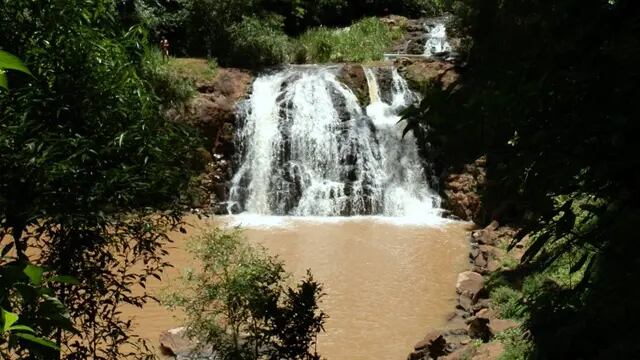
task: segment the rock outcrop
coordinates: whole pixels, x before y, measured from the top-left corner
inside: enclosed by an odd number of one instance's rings
[[[178,360],[213,360],[217,358],[216,353],[211,346],[200,346],[195,342],[189,339],[186,335],[186,328],[182,327],[168,330],[161,333],[159,339],[160,344],[159,348],[161,355]]]
[[[455,83],[459,76],[456,70],[455,65],[449,62],[433,59],[409,57],[398,57],[395,61],[395,65],[400,73],[407,81],[411,87],[417,91],[421,91],[431,82],[437,82],[442,84],[444,89]]]
[[[367,106],[370,102],[368,85],[363,66],[359,64],[344,64],[341,68],[338,74],[338,80],[351,89],[354,93],[362,106]]]
[[[452,214],[463,220],[472,220],[481,223],[483,218],[482,207],[482,203],[479,194],[486,184],[486,158],[483,156],[472,163],[466,165],[458,171],[450,170],[441,175],[441,180],[442,192],[444,199],[444,207],[450,210]]]
[[[205,136],[206,148],[200,150],[203,166],[203,173],[200,178],[201,199],[194,200],[193,206],[207,208],[216,213],[226,213],[226,207],[222,203],[227,200],[228,188],[228,183],[233,175],[231,167],[233,156],[235,152],[234,142],[236,127],[236,105],[249,91],[253,78],[252,74],[245,70],[226,68],[220,68],[214,80],[196,83],[198,92],[182,113],[176,116],[176,118],[198,129]]]
[[[483,229],[473,231],[469,236],[471,247],[469,257],[472,270],[459,273],[456,284],[456,291],[458,295],[458,304],[456,310],[448,319],[450,323],[448,326],[458,326],[461,321],[466,327],[455,330],[430,331],[424,339],[416,344],[413,351],[407,359],[412,360],[443,359],[452,360],[473,359],[480,360],[497,360],[504,350],[503,344],[494,339],[500,333],[520,326],[520,322],[510,319],[503,319],[488,297],[488,293],[485,289],[484,276],[502,269],[503,264],[508,259],[512,261],[522,254],[522,247],[514,246],[509,252],[505,250],[507,244],[511,243],[518,229],[507,226],[501,226],[496,220]],[[452,337],[452,333],[459,334]]]

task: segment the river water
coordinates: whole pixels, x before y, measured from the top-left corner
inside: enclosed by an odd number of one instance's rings
[[[457,273],[465,269],[468,246],[464,239],[468,224],[456,222],[422,225],[412,225],[399,220],[380,217],[316,218],[234,216],[200,220],[194,217],[189,218],[188,234],[173,233],[174,244],[169,247],[168,261],[175,266],[166,272],[162,281],[153,281],[147,288],[157,294],[164,288],[172,286],[181,270],[195,266],[193,257],[185,251],[186,238],[197,234],[205,228],[243,224],[245,236],[252,242],[262,245],[285,261],[287,270],[294,274],[294,279],[300,279],[309,267],[314,277],[324,284],[325,296],[321,306],[329,316],[325,326],[326,332],[319,337],[318,351],[326,359],[405,359],[412,347],[429,329],[444,326],[446,317],[455,308],[455,282]],[[135,331],[156,346],[160,332],[181,325],[180,314],[170,312],[158,304],[150,303],[142,309],[127,309],[126,314],[134,316]]]

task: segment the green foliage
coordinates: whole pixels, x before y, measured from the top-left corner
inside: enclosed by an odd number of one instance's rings
[[[285,34],[293,39],[308,30],[311,34],[302,35],[304,46],[297,49],[298,57],[293,57],[302,63],[307,55],[310,61],[319,58],[323,62],[344,60],[353,61],[379,59],[383,51],[397,34],[388,34],[387,29],[370,20],[364,21],[352,36],[335,36],[331,30],[309,30],[318,27],[341,27],[370,16],[397,14],[412,17],[439,14],[448,7],[447,0],[374,1],[353,0],[193,0],[136,0],[137,16],[157,39],[162,35],[167,36],[171,42],[174,53],[190,56],[215,57],[225,66],[238,66],[255,67],[288,61],[286,56],[292,50]],[[337,39],[343,43],[333,46],[330,42]],[[353,46],[355,54],[351,55],[349,46]],[[330,60],[332,51],[337,54]]]
[[[399,31],[392,31],[377,18],[366,18],[345,29],[315,28],[310,30],[301,35],[298,40],[300,58],[309,63],[344,62],[361,62],[382,59],[385,50],[402,35]]]
[[[163,58],[162,53],[156,48],[146,50],[145,55],[142,61],[142,68],[141,75],[149,84],[153,92],[158,96],[160,104],[165,108],[179,107],[185,104],[195,94],[194,81],[180,75],[175,69],[175,64],[176,60],[172,59],[168,63]]]
[[[212,81],[215,79],[218,73],[218,65],[216,59],[181,58],[169,58],[167,65],[168,69],[176,76],[182,79],[185,79],[194,84]]]
[[[314,281],[310,273],[294,288],[286,286],[289,276],[285,271],[281,261],[266,254],[265,250],[248,245],[238,230],[230,232],[214,230],[189,243],[189,250],[201,263],[202,271],[187,270],[182,277],[180,288],[169,292],[163,301],[165,305],[182,309],[187,317],[187,334],[202,344],[212,344],[224,359],[320,359],[314,350],[317,334],[322,330],[326,315],[317,307],[322,294],[321,286]]]
[[[18,260],[26,262],[28,246],[40,250],[29,256],[32,263],[50,269],[54,274],[74,276],[79,282],[52,284],[53,295],[68,308],[76,333],[37,322],[32,328],[39,334],[56,342],[67,359],[103,358],[121,360],[125,348],[136,350],[129,357],[145,357],[145,350],[130,333],[131,323],[117,310],[124,304],[142,306],[150,297],[143,289],[148,278],[158,275],[164,266],[162,245],[167,242],[167,232],[179,225],[184,208],[180,203],[185,196],[191,173],[181,165],[191,158],[197,137],[189,130],[163,117],[160,97],[144,77],[144,32],[137,27],[122,29],[114,2],[105,0],[42,1],[10,0],[0,6],[0,22],[13,30],[0,32],[0,45],[8,51],[21,56],[34,76],[17,78],[10,90],[0,93],[0,238],[12,240]],[[29,320],[31,308],[18,312],[21,319]]]
[[[495,341],[499,341],[503,343],[504,347],[504,352],[500,355],[499,360],[527,360],[532,358],[534,349],[533,344],[527,337],[521,328],[517,327],[518,328],[509,329],[497,335]]]
[[[523,258],[525,272],[545,274],[533,293],[526,295],[530,319],[527,325],[535,340],[541,358],[592,358],[605,355],[610,358],[629,358],[640,351],[639,344],[626,334],[636,331],[629,325],[640,320],[636,311],[623,304],[640,295],[636,289],[630,289],[627,284],[637,278],[639,258],[635,226],[640,220],[638,205],[638,152],[639,108],[628,101],[638,97],[640,39],[635,34],[640,11],[636,3],[629,0],[612,1],[600,0],[586,2],[577,0],[539,1],[463,0],[455,5],[460,29],[468,35],[466,64],[457,83],[444,90],[439,83],[428,89],[421,106],[408,112],[409,129],[415,131],[423,144],[430,143],[439,157],[437,168],[461,166],[487,154],[487,188],[481,193],[487,216],[506,202],[514,203],[522,211],[517,219],[524,227],[521,235],[532,234],[532,240]]]
[[[228,58],[230,62],[236,65],[249,68],[255,68],[285,63],[288,61],[288,56],[291,51],[291,44],[288,37],[282,30],[282,19],[278,17],[273,17],[265,19],[261,19],[253,17],[246,17],[240,22],[230,27],[231,43],[232,44]]]
[[[55,283],[77,283],[76,278],[55,276],[44,268],[19,260],[3,257],[0,263],[0,335],[0,354],[3,358],[14,356],[23,356],[28,353],[39,358],[47,358],[51,356],[59,356],[60,347],[54,342],[46,338],[38,336],[35,329],[63,329],[75,333],[68,311],[56,296],[51,286]],[[3,254],[8,253],[14,244],[10,243],[3,248]]]
[[[15,56],[5,51],[0,50],[0,88],[8,89],[8,83],[6,75],[6,70],[14,70],[25,73],[30,75],[31,74],[27,67],[23,64],[21,60]]]
[[[503,318],[521,319],[523,317],[525,310],[525,306],[523,303],[522,294],[513,288],[506,286],[501,286],[491,291],[490,296],[493,304]]]

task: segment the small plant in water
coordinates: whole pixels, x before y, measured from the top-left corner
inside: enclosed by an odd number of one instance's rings
[[[287,286],[290,276],[284,269],[284,263],[277,258],[267,255],[265,250],[248,244],[239,230],[227,231],[215,229],[190,242],[189,250],[200,263],[202,271],[187,269],[181,278],[182,286],[164,296],[163,303],[170,308],[180,308],[186,315],[187,336],[195,340],[200,344],[212,346],[221,359],[321,359],[315,350],[317,334],[322,331],[326,316],[317,306],[323,294],[321,285],[315,281],[309,271],[304,279],[294,287]]]

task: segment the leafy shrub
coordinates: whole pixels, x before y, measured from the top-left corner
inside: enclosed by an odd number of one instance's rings
[[[492,303],[496,306],[501,316],[505,318],[513,318],[517,319],[522,318],[526,309],[522,301],[522,294],[515,289],[505,286],[501,286],[492,291],[491,294]]]
[[[246,17],[239,23],[231,26],[230,33],[232,44],[228,58],[229,62],[235,65],[251,68],[273,65],[287,62],[289,53],[292,48],[289,39],[282,29],[283,26],[281,17],[272,16],[264,19],[260,19],[255,17]]]
[[[122,359],[133,351],[141,357],[147,351],[131,332],[132,322],[118,310],[127,304],[141,307],[151,296],[143,289],[147,280],[159,274],[164,265],[162,247],[167,242],[167,232],[179,224],[184,208],[178,201],[187,193],[188,182],[194,172],[182,166],[193,157],[195,137],[191,129],[163,117],[156,95],[142,73],[145,37],[138,27],[124,28],[120,24],[115,2],[108,0],[39,1],[11,0],[0,5],[0,22],[13,30],[0,32],[0,43],[6,50],[23,58],[33,77],[15,78],[10,90],[0,94],[0,238],[13,240],[17,257],[48,268],[53,274],[74,276],[79,282],[72,284],[52,283],[50,296],[56,296],[67,308],[76,333],[61,331],[44,323],[34,323],[33,330],[42,337],[55,340],[66,359]],[[2,307],[20,315],[20,320],[29,320],[30,311],[18,311],[3,303]],[[36,358],[36,354],[30,353],[16,358]],[[38,250],[26,252],[27,246]]]
[[[530,359],[533,352],[533,345],[530,339],[528,339],[522,329],[519,327],[517,328],[509,329],[497,335],[495,340],[502,342],[504,346],[504,352],[500,355],[499,360],[525,360]]]
[[[313,349],[318,333],[323,330],[325,315],[317,306],[322,294],[321,285],[314,281],[310,273],[293,289],[286,285],[289,278],[281,261],[266,254],[265,250],[248,245],[238,230],[230,232],[214,230],[189,243],[189,251],[201,262],[202,271],[187,270],[181,278],[182,288],[166,295],[163,301],[166,306],[182,308],[187,317],[187,335],[198,340],[200,344],[212,344],[220,353],[223,359],[320,359]]]
[[[299,37],[297,46],[301,49],[302,57],[307,62],[319,63],[334,62],[359,62],[382,59],[385,50],[397,39],[402,35],[400,31],[392,31],[377,18],[366,18],[345,29],[317,28],[309,30]]]
[[[193,82],[176,72],[171,65],[173,59],[168,62],[163,59],[161,52],[157,49],[150,49],[146,51],[142,64],[142,75],[148,83],[153,91],[158,97],[161,104],[165,107],[174,107],[179,106],[187,102],[195,93]]]

